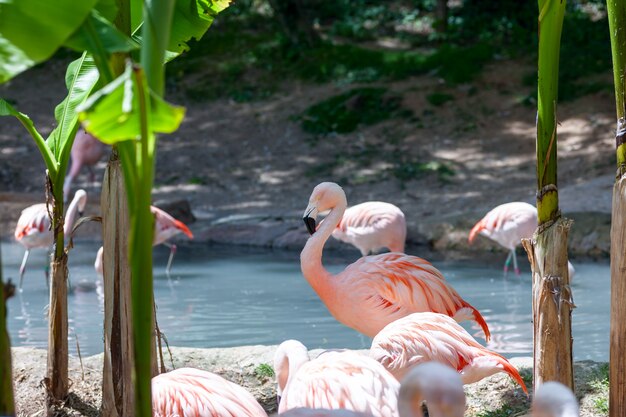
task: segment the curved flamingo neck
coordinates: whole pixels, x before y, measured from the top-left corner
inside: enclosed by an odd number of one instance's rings
[[[66,213],[64,225],[64,234],[67,235],[70,233],[74,224],[78,208],[80,197],[76,196],[71,202]]]
[[[322,294],[326,294],[330,289],[332,282],[332,275],[323,267],[322,260],[323,247],[341,220],[348,204],[343,200],[330,210],[329,214],[320,225],[316,232],[308,239],[304,248],[301,253],[301,268],[304,276],[309,283],[322,299]]]

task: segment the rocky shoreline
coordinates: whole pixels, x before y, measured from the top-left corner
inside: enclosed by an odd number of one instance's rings
[[[267,365],[271,365],[276,346],[244,346],[242,347],[201,349],[197,348],[171,347],[171,355],[166,354],[165,360],[168,370],[183,367],[193,367],[217,373],[227,379],[243,386],[251,392],[268,413],[276,412],[276,400],[275,381]],[[466,417],[484,417],[525,416],[529,405],[529,400],[520,388],[505,374],[496,374],[477,383],[466,386],[467,404]],[[80,358],[70,355],[70,366],[71,392],[67,401],[59,406],[57,416],[80,416],[93,417],[100,416],[102,354]],[[43,415],[44,405],[44,391],[41,383],[46,369],[46,350],[24,347],[12,348],[13,362],[13,377],[15,382],[16,404],[19,416],[30,416]],[[609,415],[604,411],[608,392],[608,369],[606,363],[582,361],[575,363],[576,394],[581,404],[581,417],[603,417]],[[531,390],[532,358],[518,357],[510,360],[520,371],[527,385]],[[311,350],[312,357],[317,356],[322,350]]]

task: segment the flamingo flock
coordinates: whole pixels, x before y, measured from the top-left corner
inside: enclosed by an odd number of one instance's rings
[[[312,359],[306,347],[297,340],[286,340],[278,346],[274,357],[279,415],[287,417],[423,417],[421,405],[425,402],[431,417],[463,417],[465,410],[464,384],[470,384],[501,371],[509,375],[527,395],[528,390],[518,371],[507,359],[477,342],[458,322],[468,320],[477,322],[488,342],[490,338],[490,328],[479,310],[463,298],[431,263],[419,257],[405,254],[406,226],[405,216],[397,206],[382,202],[367,202],[349,208],[344,190],[334,182],[323,182],[314,188],[302,218],[310,235],[301,253],[300,260],[302,275],[337,321],[374,340],[367,354],[344,350],[327,351]],[[154,417],[260,417],[268,415],[253,396],[243,388],[211,372],[189,368],[182,368],[154,377],[152,381]],[[480,233],[510,250],[504,268],[506,273],[512,260],[515,273],[520,274],[515,249],[521,238],[531,236],[537,226],[537,211],[527,203],[508,203],[493,209],[472,228],[469,237],[470,244]],[[53,243],[46,204],[38,204],[23,210],[14,236],[26,249],[20,272],[20,288],[29,252],[34,247],[48,247]],[[547,383],[537,389],[532,409],[533,417],[578,417],[578,405],[571,391],[558,383]],[[354,245],[363,256],[336,275],[326,270],[322,261],[323,249],[330,236]],[[72,151],[72,167],[66,183],[67,191],[82,165],[92,164],[101,157],[100,149],[85,135],[76,138],[76,154]],[[156,207],[152,207],[155,223],[154,245],[164,243],[179,232],[194,238],[188,227]],[[87,197],[84,190],[78,190],[68,209],[65,230],[70,231],[76,215],[84,209]],[[96,258],[95,269],[102,273],[102,247]],[[322,212],[330,212],[318,226],[316,217]],[[168,273],[176,247],[171,245]],[[384,248],[389,249],[388,253],[369,255]]]

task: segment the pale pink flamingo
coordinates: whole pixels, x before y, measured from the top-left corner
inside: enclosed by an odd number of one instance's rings
[[[532,417],[579,417],[579,406],[575,396],[569,388],[558,382],[552,380],[541,385],[536,389],[532,405]]]
[[[297,408],[286,411],[278,416],[282,417],[372,417],[372,415],[348,410],[340,409],[338,410],[324,409],[300,408]]]
[[[79,173],[82,167],[85,166],[89,169],[91,181],[95,181],[95,173],[92,167],[97,164],[105,152],[106,145],[98,140],[90,134],[81,129],[77,133],[74,140],[70,154],[71,158],[71,166],[65,180],[63,189],[64,193],[64,199],[67,200],[71,190],[71,185],[74,179]]]
[[[523,202],[512,202],[497,206],[486,214],[483,218],[474,225],[470,232],[468,240],[470,245],[478,234],[484,235],[509,250],[504,266],[504,272],[507,273],[512,259],[513,262],[515,274],[520,274],[515,251],[516,247],[521,244],[521,240],[525,238],[531,238],[538,226],[538,218],[536,206]],[[568,271],[571,279],[574,277],[575,270],[572,264],[568,262]]]
[[[293,408],[345,409],[357,412],[368,413],[375,417],[397,417],[397,398],[399,383],[376,361],[364,355],[349,351],[326,351],[312,361],[305,360],[308,356],[306,348],[299,342],[291,340],[282,343],[275,353],[274,362],[278,385],[278,391],[281,395],[278,410],[281,414]]]
[[[155,218],[155,226],[153,242],[153,246],[161,244],[170,247],[170,253],[166,268],[166,273],[169,274],[171,269],[171,265],[176,251],[176,245],[166,241],[179,233],[183,233],[193,240],[193,235],[189,228],[183,223],[161,209],[151,205],[151,211]],[[103,248],[101,247],[98,251],[94,265],[95,268],[98,274],[102,275],[103,271],[103,262],[102,258],[103,254]]]
[[[213,373],[191,368],[181,368],[176,370],[155,376],[152,380],[152,405],[154,417],[258,417],[267,417],[266,413],[250,393],[239,385],[232,383]]]
[[[358,248],[363,256],[386,248],[393,252],[404,252],[407,230],[404,213],[395,205],[384,202],[373,201],[359,204],[346,209],[340,222],[332,234],[334,238],[353,245]]]
[[[465,395],[462,382],[458,373],[450,367],[437,362],[426,362],[411,369],[402,381],[398,401],[399,417],[423,417],[422,402],[426,401],[429,417],[463,417],[465,412]]]
[[[458,320],[473,319],[482,327],[488,341],[490,336],[488,327],[478,310],[465,301],[447,282],[439,271],[433,265],[421,258],[398,253],[391,253],[362,257],[336,276],[331,274],[322,266],[322,256],[323,246],[340,221],[347,204],[345,194],[337,184],[326,182],[315,186],[303,219],[311,235],[301,253],[301,268],[304,276],[334,317],[340,322],[372,338],[389,323],[414,312],[431,311],[446,314]],[[317,212],[331,210],[316,232],[315,221]]]
[[[474,383],[486,377],[499,372],[507,372],[522,388],[527,393],[526,387],[517,369],[504,357],[487,349],[478,343],[468,332],[449,316],[436,313],[425,312],[412,314],[387,325],[373,340],[369,355],[379,362],[391,373],[400,380],[412,367],[421,363],[432,361],[440,362],[457,370],[460,374],[464,384]]]
[[[48,209],[45,203],[41,203],[30,206],[23,210],[19,218],[14,234],[16,240],[26,248],[22,263],[20,267],[20,280],[19,287],[21,291],[27,260],[31,249],[40,247],[45,248],[52,246],[54,237],[51,229],[51,223]],[[87,201],[87,195],[85,191],[81,189],[76,191],[75,195],[66,212],[64,226],[64,231],[65,235],[69,235],[75,222],[77,212],[81,216]],[[46,271],[45,269],[47,283],[47,268]]]

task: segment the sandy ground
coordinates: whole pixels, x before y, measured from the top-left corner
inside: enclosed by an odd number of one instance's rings
[[[171,357],[166,356],[165,361],[168,369],[192,367],[217,373],[227,379],[243,386],[251,392],[268,413],[276,412],[276,396],[275,379],[261,371],[260,364],[272,364],[276,346],[247,346],[238,348],[208,349],[172,348]],[[500,373],[473,384],[465,386],[467,401],[466,417],[491,416],[526,416],[529,400],[520,388],[505,374]],[[102,354],[81,359],[70,357],[71,394],[63,407],[58,409],[58,416],[83,416],[98,417],[101,399],[100,388],[101,380]],[[31,348],[14,348],[14,378],[16,382],[16,401],[18,409],[18,416],[31,417],[42,415],[44,410],[43,391],[40,382],[45,371],[45,351]],[[575,363],[576,394],[581,404],[581,417],[603,417],[608,415],[599,410],[599,403],[607,398],[606,386],[599,383],[605,374],[605,364],[588,361]],[[527,385],[532,378],[532,357],[511,359],[512,364],[519,370]],[[318,349],[310,352],[313,359],[322,351]]]

